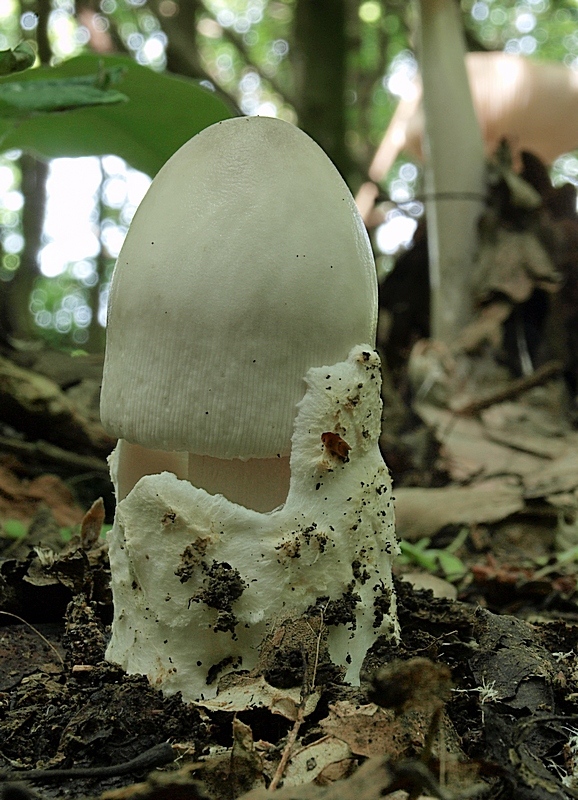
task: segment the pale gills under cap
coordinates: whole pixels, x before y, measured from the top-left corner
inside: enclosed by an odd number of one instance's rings
[[[209,127],[185,144],[158,173],[135,215],[114,271],[109,302],[107,341],[101,404],[102,422],[109,433],[154,449],[187,451],[219,458],[264,458],[288,454],[297,404],[305,392],[304,376],[309,368],[344,361],[354,344],[374,344],[377,313],[377,290],[374,261],[367,234],[346,184],[324,152],[300,129],[274,118],[234,118]]]

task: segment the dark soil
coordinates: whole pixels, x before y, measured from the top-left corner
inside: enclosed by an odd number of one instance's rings
[[[181,702],[179,696],[165,698],[142,677],[128,675],[103,659],[111,610],[106,585],[106,553],[94,558],[74,550],[63,556],[60,571],[53,565],[39,567],[37,555],[22,562],[4,562],[2,572],[12,607],[29,617],[29,624],[4,616],[0,637],[0,708],[2,797],[138,797],[135,781],[142,780],[156,763],[138,766],[126,775],[99,775],[98,768],[123,765],[164,742],[170,742],[179,761],[163,769],[164,780],[179,775],[163,789],[147,787],[145,797],[233,798],[259,784],[259,766],[235,758],[233,714],[207,711]],[[510,615],[499,616],[477,605],[434,598],[430,592],[416,591],[406,581],[397,584],[402,640],[398,645],[380,639],[367,658],[361,689],[341,685],[337,671],[319,666],[316,689],[322,694],[316,710],[303,720],[298,736],[302,746],[319,738],[321,725],[332,704],[345,702],[355,709],[370,702],[393,707],[402,719],[417,709],[429,720],[435,688],[430,679],[437,664],[448,666],[454,690],[439,697],[463,761],[475,767],[476,781],[485,780],[490,798],[559,798],[576,796],[561,781],[561,776],[572,774],[574,756],[567,743],[578,722],[578,676],[575,654],[578,632],[578,612],[573,606],[573,621],[527,622]],[[238,723],[249,727],[253,740],[266,741],[270,759],[278,761],[292,723],[263,709],[247,710],[238,715]],[[304,675],[304,655],[296,638],[280,658],[273,647],[264,676],[276,686],[298,685]],[[425,739],[420,735],[405,742],[402,759],[422,757]],[[29,769],[34,771],[34,795],[13,793]],[[39,614],[30,613],[30,603],[19,604],[32,577]],[[97,768],[92,777],[69,777],[58,771],[82,767]],[[55,575],[68,602],[62,616],[62,597],[50,607]],[[393,675],[385,680],[380,670],[393,663]],[[126,785],[125,794],[103,794]],[[38,769],[52,771],[51,779],[38,773]],[[433,664],[433,671],[423,668],[422,663]],[[427,761],[435,775],[431,753]]]

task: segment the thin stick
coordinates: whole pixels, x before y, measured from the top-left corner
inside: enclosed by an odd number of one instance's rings
[[[281,758],[271,782],[268,788],[268,792],[273,792],[277,787],[283,776],[287,765],[291,757],[293,748],[298,736],[300,728],[304,721],[305,704],[302,700],[297,711],[297,717],[293,727],[289,733],[287,738],[287,742],[283,751]]]
[[[315,660],[313,666],[311,681],[304,680],[304,689],[299,706],[298,706],[296,719],[292,728],[287,737],[287,741],[285,746],[279,763],[268,788],[269,793],[275,791],[283,777],[285,770],[290,759],[301,727],[305,719],[305,715],[306,703],[314,689],[319,660],[320,648],[321,639],[324,631],[324,608],[322,608],[320,614],[320,619],[319,630],[316,643],[316,649]]]
[[[551,378],[563,371],[563,364],[559,361],[552,361],[543,365],[532,374],[512,381],[506,386],[486,396],[468,403],[460,407],[452,409],[454,413],[460,416],[472,416],[487,408],[498,403],[514,398],[525,391],[547,382]]]
[[[39,632],[36,628],[21,617],[13,613],[4,611],[0,611],[0,614],[11,617],[18,620],[32,630],[48,647],[52,649],[55,654],[60,662],[64,669],[65,664],[63,659],[58,651],[50,641]]]
[[[103,778],[107,777],[127,775],[133,772],[142,772],[149,771],[156,767],[163,766],[174,761],[175,753],[171,744],[167,742],[163,742],[138,755],[130,761],[112,765],[99,767],[80,767],[65,769],[39,769],[11,771],[7,773],[0,773],[1,776],[9,780],[22,779],[41,782],[56,781],[68,779]]]

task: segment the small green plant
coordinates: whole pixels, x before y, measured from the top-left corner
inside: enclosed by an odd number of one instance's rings
[[[22,41],[14,48],[0,51],[0,75],[8,75],[14,73],[23,71],[29,68],[34,64],[36,57],[35,52],[29,43]]]
[[[19,520],[8,520],[2,523],[2,532],[7,536],[14,539],[19,539],[24,537],[27,532],[27,526]]]
[[[28,531],[28,525],[18,520],[10,519],[1,523],[1,532],[6,536],[15,540],[24,538]],[[70,541],[73,536],[77,531],[77,527],[63,526],[59,529],[61,541],[66,542]],[[102,526],[99,539],[103,541],[106,539],[106,535],[113,526],[106,524]]]
[[[454,581],[458,580],[466,573],[466,568],[461,559],[454,554],[463,544],[469,533],[468,528],[463,528],[447,548],[441,549],[429,547],[431,539],[426,537],[415,543],[404,541],[400,542],[401,553],[398,559],[401,564],[414,564],[432,573],[441,572],[447,580]]]

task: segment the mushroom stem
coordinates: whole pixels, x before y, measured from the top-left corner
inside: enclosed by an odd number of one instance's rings
[[[285,503],[289,489],[290,476],[289,457],[285,457],[241,460],[237,458],[222,459],[188,453],[188,480],[194,487],[205,489],[210,495],[221,494],[230,501],[260,512],[269,512]]]
[[[118,503],[126,497],[142,477],[167,472],[173,473],[179,480],[188,480],[195,487],[203,489],[212,495],[221,494],[228,500],[259,512],[269,512],[285,503],[289,489],[290,477],[289,456],[284,457],[242,460],[237,458],[223,459],[183,452],[174,452],[151,449],[119,439],[113,462],[114,479]]]
[[[137,444],[130,443],[123,439],[119,439],[114,457],[114,463],[116,495],[117,503],[124,499],[143,476],[157,474],[164,472],[170,472],[180,479],[187,479],[187,452],[172,452],[150,449]]]

